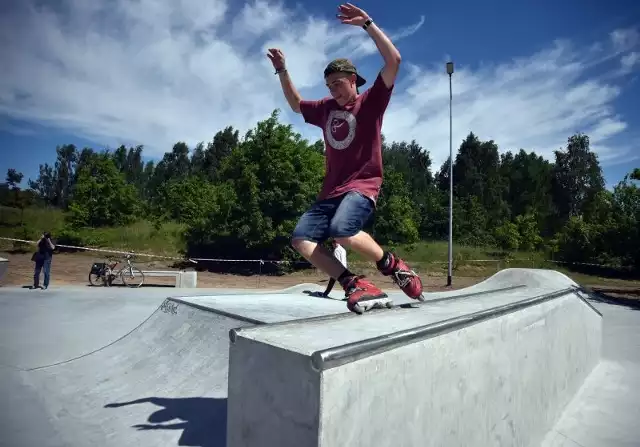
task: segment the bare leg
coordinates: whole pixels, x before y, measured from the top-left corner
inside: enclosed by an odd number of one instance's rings
[[[372,262],[378,262],[383,258],[384,252],[377,242],[367,233],[363,231],[361,231],[354,236],[343,238],[335,238],[340,244],[348,247],[365,257]]]
[[[331,277],[336,279],[346,270],[337,258],[328,250],[323,246],[313,242],[301,239],[294,239],[292,242],[293,247],[306,259],[317,268]],[[376,262],[382,259],[384,255],[384,251],[382,249],[368,233],[361,231],[353,236],[345,238],[335,238],[339,243],[356,251],[371,261]]]
[[[386,260],[394,264],[382,266],[377,264],[386,256],[382,249],[371,236],[361,231],[355,235],[350,237],[336,239],[340,244],[348,247],[359,253],[371,261],[375,262],[378,269],[383,275],[394,275],[394,280],[407,296],[424,301],[422,282],[419,276],[413,272],[405,262],[397,256],[389,254],[390,258]]]
[[[299,239],[294,239],[292,242],[293,247],[306,259],[317,268],[333,278],[337,278],[345,271],[345,267],[340,262],[332,253],[323,246],[310,241]]]

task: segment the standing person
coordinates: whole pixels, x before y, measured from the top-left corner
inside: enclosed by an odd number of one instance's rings
[[[33,288],[35,289],[39,288],[39,279],[41,270],[44,270],[44,276],[43,289],[47,290],[50,280],[50,272],[53,253],[55,246],[51,240],[51,236],[49,232],[45,232],[37,243],[37,251],[34,258],[35,262],[34,280],[34,284]]]
[[[351,4],[341,4],[337,18],[344,24],[362,27],[374,41],[384,61],[384,65],[371,87],[359,95],[359,87],[367,83],[348,59],[337,59],[329,63],[324,70],[324,78],[331,96],[315,101],[303,100],[293,84],[286,67],[284,55],[280,49],[270,48],[268,55],[278,76],[286,99],[293,111],[301,113],[305,122],[322,128],[326,150],[326,173],[321,190],[315,203],[302,216],[292,234],[292,245],[300,254],[317,268],[338,281],[344,289],[348,310],[361,313],[372,308],[375,302],[388,296],[363,276],[354,274],[346,268],[320,244],[330,236],[373,262],[384,276],[392,276],[395,283],[411,298],[423,300],[421,279],[397,255],[384,251],[363,228],[374,213],[383,178],[381,146],[381,131],[383,116],[389,102],[401,60],[400,54],[389,39],[363,10]]]
[[[348,266],[347,263],[347,256],[346,251],[334,238],[332,241],[333,253],[334,257],[343,265],[346,270]],[[325,291],[321,293],[321,296],[328,297],[328,296],[332,289],[335,284],[336,280],[332,277],[330,277],[329,282]]]

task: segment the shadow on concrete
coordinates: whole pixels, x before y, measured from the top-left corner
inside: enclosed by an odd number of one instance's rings
[[[335,301],[347,301],[347,298],[336,298],[329,296],[324,296],[322,292],[318,291],[305,290],[302,292],[309,296],[314,297],[332,300]]]
[[[227,407],[227,398],[171,398],[149,397],[126,402],[106,404],[105,408],[115,408],[137,404],[150,403],[163,408],[152,413],[147,420],[148,424],[137,424],[132,427],[140,431],[151,430],[184,430],[177,445],[184,446],[211,447],[226,447]],[[179,421],[169,423],[175,419]]]
[[[595,287],[589,288],[590,293],[590,297],[592,300],[608,304],[623,306],[636,310],[640,310],[640,289],[630,288]]]

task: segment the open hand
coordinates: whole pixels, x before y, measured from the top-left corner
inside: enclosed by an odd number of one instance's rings
[[[284,55],[280,49],[274,48],[269,48],[267,56],[273,64],[275,70],[279,70],[285,68],[285,59]]]
[[[337,16],[341,23],[346,24],[358,26],[362,26],[369,18],[368,14],[361,9],[350,3],[345,3],[347,4],[342,4],[338,7],[339,13]]]

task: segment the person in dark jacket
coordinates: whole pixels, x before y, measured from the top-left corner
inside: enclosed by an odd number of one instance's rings
[[[51,236],[49,232],[45,232],[37,243],[37,250],[34,257],[35,264],[34,279],[34,284],[33,288],[35,289],[39,288],[39,279],[41,271],[43,270],[44,276],[43,289],[47,289],[50,281],[50,273],[52,258],[55,246],[51,240]]]

